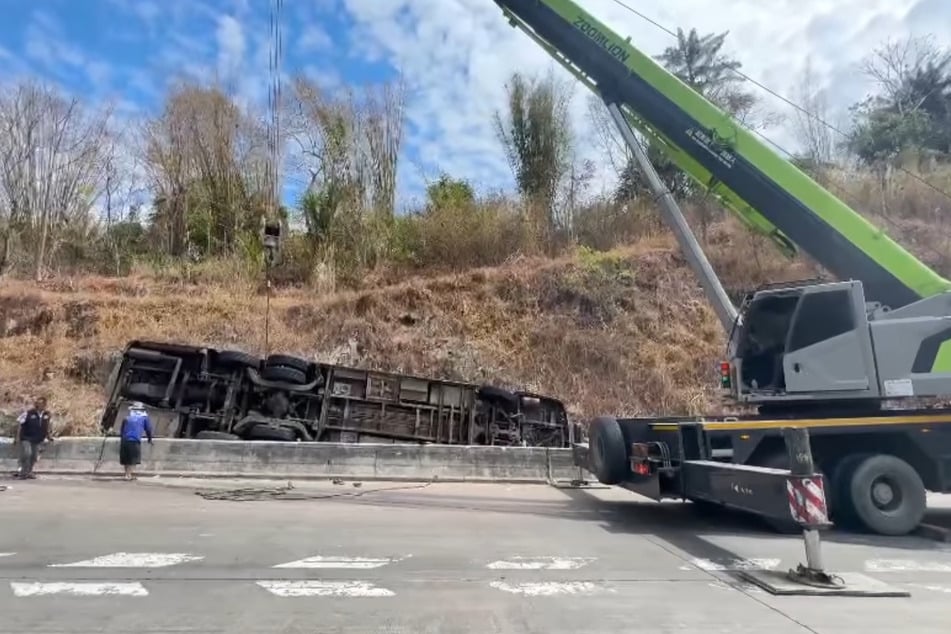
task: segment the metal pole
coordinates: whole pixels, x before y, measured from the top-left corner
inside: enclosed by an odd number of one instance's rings
[[[605,101],[608,110],[624,140],[631,150],[653,193],[659,202],[664,220],[673,232],[691,267],[699,278],[702,286],[724,329],[728,333],[732,330],[737,318],[737,310],[730,299],[687,222],[675,199],[658,175],[653,167],[645,150],[635,136],[628,122],[616,104]]]
[[[808,477],[815,475],[815,467],[811,451],[808,430],[804,428],[786,428],[784,432],[784,439],[789,457],[790,473],[794,476]],[[817,528],[804,525],[804,533],[807,567],[813,570],[823,570],[819,535]]]
[[[269,355],[270,308],[271,290],[271,276],[270,272],[273,253],[272,249],[267,249],[265,256],[266,292],[266,301],[264,325],[264,358]]]
[[[822,556],[819,529],[827,524],[825,499],[817,506],[815,516],[809,516],[803,524],[803,534],[806,559],[806,565],[790,571],[790,577],[800,582],[823,587],[842,587],[842,582],[825,572]],[[810,478],[818,476],[811,451],[808,429],[791,427],[783,429],[783,435],[789,459],[791,477]]]

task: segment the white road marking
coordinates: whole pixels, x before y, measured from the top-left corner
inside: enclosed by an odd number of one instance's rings
[[[591,582],[545,582],[523,583],[509,583],[502,581],[494,581],[490,583],[491,587],[505,592],[530,596],[582,595],[589,595],[604,592],[614,592],[614,590]]]
[[[947,594],[951,594],[951,586],[946,585],[926,584],[911,583],[907,584],[903,584],[909,587]]]
[[[730,590],[735,590],[747,593],[755,593],[757,594],[764,593],[764,590],[755,584],[742,582],[736,583],[729,583],[721,581],[715,581],[708,584],[711,588]]]
[[[50,567],[94,567],[117,568],[152,568],[165,567],[204,559],[204,557],[185,553],[135,553],[120,552],[66,564],[50,564]]]
[[[307,580],[305,581],[258,581],[257,585],[278,596],[285,597],[386,597],[396,596],[394,592],[386,588],[376,586],[370,582],[360,581],[323,581]]]
[[[707,559],[698,558],[691,560],[691,565],[681,566],[680,570],[690,570],[695,567],[708,571],[738,571],[761,570],[770,570],[776,568],[781,563],[781,559],[752,558],[754,559],[723,559],[715,561]]]
[[[133,596],[138,597],[147,596],[148,592],[142,584],[137,582],[124,582],[120,583],[100,582],[11,582],[11,587],[16,597],[30,597],[63,594],[78,596]]]
[[[490,569],[513,570],[572,570],[580,568],[597,559],[592,557],[525,557],[517,556],[507,560],[500,560],[489,563],[486,567]]]
[[[0,552],[0,558],[5,557],[12,556],[16,554],[15,552]]]
[[[276,568],[303,568],[308,569],[323,568],[346,569],[369,569],[378,568],[402,559],[400,558],[374,558],[352,557],[315,556],[273,566]]]
[[[945,563],[930,561],[922,562],[913,560],[899,559],[879,559],[875,560],[868,560],[865,564],[865,570],[871,572],[951,572],[951,563]]]

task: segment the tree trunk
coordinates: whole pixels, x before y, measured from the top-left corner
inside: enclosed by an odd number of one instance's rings
[[[4,233],[2,247],[0,247],[0,277],[6,274],[10,266],[10,256],[12,240],[12,229],[9,229]]]
[[[38,283],[42,281],[43,277],[43,267],[45,255],[48,231],[49,217],[49,210],[42,210],[40,218],[40,229],[38,242],[36,248],[34,266],[34,280]]]

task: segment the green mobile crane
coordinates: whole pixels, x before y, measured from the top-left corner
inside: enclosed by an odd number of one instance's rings
[[[951,410],[886,409],[883,405],[915,397],[951,398],[951,284],[724,112],[570,0],[495,0],[511,23],[525,32],[602,99],[662,205],[661,209],[728,334],[728,360],[721,365],[721,388],[740,404],[756,406],[758,415],[726,418],[597,419],[588,426],[588,442],[575,445],[576,463],[589,468],[602,482],[622,485],[656,498],[675,497],[713,502],[774,515],[783,513],[761,510],[772,503],[752,501],[758,481],[770,469],[730,471],[748,485],[716,488],[709,464],[783,468],[782,427],[809,427],[817,464],[829,479],[833,515],[879,533],[904,534],[918,526],[925,509],[925,490],[951,491]],[[801,249],[840,281],[775,284],[749,294],[738,309],[734,306],[674,201],[653,169],[635,131],[656,147],[750,228],[768,236],[789,256]]]

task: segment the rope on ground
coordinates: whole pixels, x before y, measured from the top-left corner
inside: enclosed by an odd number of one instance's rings
[[[338,498],[354,498],[373,493],[424,489],[433,484],[434,480],[431,480],[418,484],[371,488],[349,492],[327,493],[314,493],[296,492],[293,483],[289,482],[284,486],[268,488],[252,487],[224,490],[213,490],[195,491],[196,495],[208,500],[220,500],[241,502],[250,501],[281,500],[314,500]],[[343,483],[335,480],[335,485]],[[362,483],[354,482],[355,487]]]

